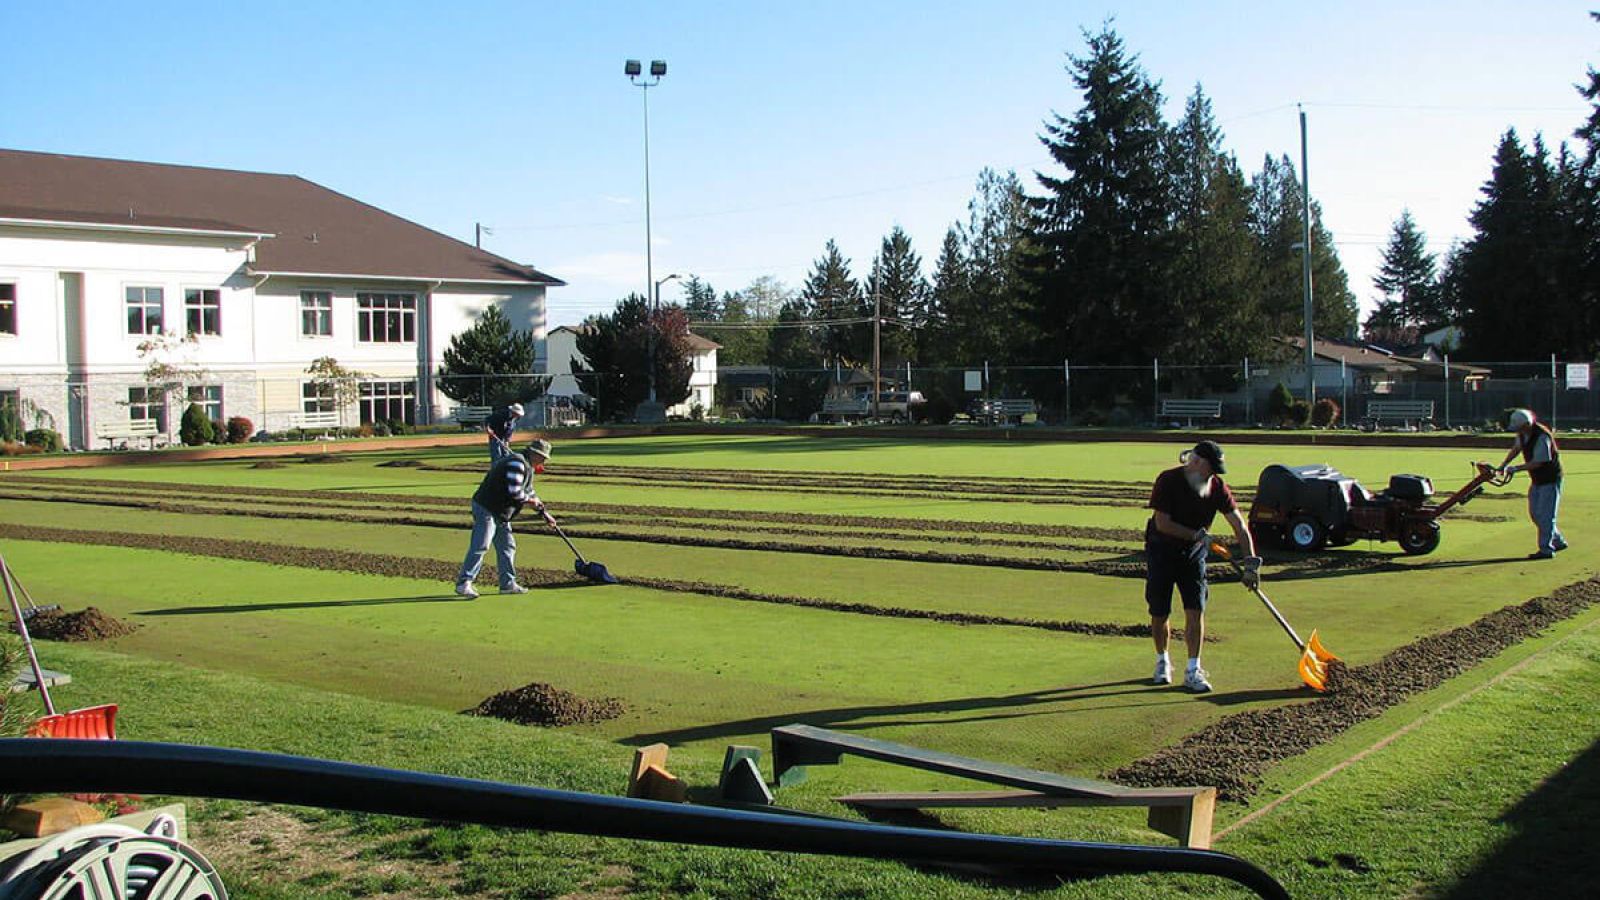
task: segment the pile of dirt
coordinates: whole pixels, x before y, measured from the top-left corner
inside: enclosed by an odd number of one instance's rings
[[[308,454],[298,458],[300,462],[310,464],[333,463],[346,461],[346,456],[342,454]]]
[[[26,621],[30,637],[67,642],[81,642],[101,640],[119,637],[133,633],[137,626],[115,618],[91,606],[75,613],[61,610],[41,610]]]
[[[280,469],[288,467],[285,463],[274,460],[263,460],[257,462],[249,467],[253,469]]]
[[[498,718],[519,724],[546,727],[556,727],[605,721],[619,717],[627,710],[624,704],[619,698],[586,699],[545,683],[535,682],[522,687],[505,691],[487,698],[471,711],[472,715]]]
[[[1108,778],[1119,783],[1142,786],[1214,785],[1223,799],[1244,801],[1260,788],[1260,775],[1276,762],[1303,752],[1463,672],[1480,662],[1600,602],[1600,577],[1559,588],[1555,593],[1497,610],[1465,626],[1423,638],[1399,648],[1373,664],[1330,671],[1336,688],[1312,701],[1227,716],[1170,747],[1109,773]]]
[[[378,467],[391,468],[416,468],[421,467],[425,464],[420,460],[414,459],[395,459],[378,464]]]

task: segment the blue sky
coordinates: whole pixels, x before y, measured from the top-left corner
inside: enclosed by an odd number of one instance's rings
[[[1564,140],[1588,111],[1572,87],[1594,62],[1600,30],[1580,2],[1434,2],[1325,4],[1150,2],[1116,4],[1022,0],[775,4],[694,2],[282,2],[258,5],[0,0],[7,68],[0,82],[0,147],[296,174],[469,242],[478,221],[494,229],[484,247],[569,281],[551,292],[551,325],[573,323],[646,286],[641,92],[622,75],[625,58],[667,60],[668,76],[649,92],[654,276],[697,273],[723,291],[768,274],[797,287],[829,238],[836,239],[860,277],[891,227],[905,227],[929,269],[948,226],[962,219],[982,167],[1030,173],[1050,164],[1037,138],[1046,117],[1078,108],[1065,57],[1083,51],[1082,31],[1110,20],[1166,95],[1173,119],[1198,81],[1211,98],[1228,146],[1253,173],[1266,153],[1300,155],[1296,101],[1309,114],[1311,183],[1364,308],[1372,303],[1371,277],[1393,221],[1408,206],[1439,252],[1469,231],[1466,221],[1503,130]]]

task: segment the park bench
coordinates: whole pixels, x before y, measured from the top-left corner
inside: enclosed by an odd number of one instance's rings
[[[317,430],[332,430],[340,427],[340,417],[338,411],[304,411],[291,413],[288,418],[289,427],[302,431]]]
[[[1374,429],[1380,426],[1384,419],[1398,419],[1403,423],[1415,422],[1419,430],[1433,419],[1434,402],[1426,400],[1374,400],[1367,403],[1367,423]]]
[[[1159,409],[1159,417],[1163,420],[1175,418],[1184,418],[1192,428],[1194,418],[1220,419],[1222,414],[1222,404],[1221,400],[1171,398],[1162,400]]]
[[[452,407],[452,418],[464,429],[483,426],[486,421],[493,413],[493,408],[489,406],[463,406]]]
[[[839,397],[830,397],[823,400],[821,412],[823,416],[836,419],[851,418],[861,418],[867,416],[870,411],[870,397],[865,396],[851,398]]]
[[[939,807],[1020,807],[1131,806],[1148,808],[1149,827],[1177,839],[1185,848],[1209,849],[1216,792],[1212,787],[1133,788],[1097,780],[1050,773],[1007,764],[968,758],[801,724],[777,727],[771,731],[775,780],[781,787],[803,781],[805,765],[836,764],[846,754],[1013,788],[1007,791],[940,791],[916,793],[864,793],[835,798],[838,802],[864,809],[915,809]]]
[[[972,418],[984,424],[995,425],[1006,425],[1015,422],[1019,424],[1036,424],[1038,417],[1037,403],[1031,399],[980,399],[972,402],[968,410]]]
[[[165,435],[160,431],[156,419],[136,419],[122,422],[98,425],[95,430],[96,440],[106,440],[109,446],[114,448],[116,441],[122,441],[124,450],[128,447],[128,442],[142,439],[147,440],[153,450],[158,439],[165,439]]]

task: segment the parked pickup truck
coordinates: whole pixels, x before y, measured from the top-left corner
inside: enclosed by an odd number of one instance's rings
[[[891,391],[879,393],[877,418],[895,421],[910,421],[914,416],[914,409],[926,402],[925,397],[918,391]],[[823,417],[838,420],[861,419],[873,417],[872,400],[870,393],[852,398],[829,398],[824,401],[821,413]]]

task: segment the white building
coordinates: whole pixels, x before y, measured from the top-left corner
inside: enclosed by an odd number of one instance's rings
[[[208,169],[0,149],[0,399],[45,412],[72,447],[93,447],[98,430],[151,418],[170,434],[189,401],[201,404],[214,420],[245,416],[259,429],[283,430],[302,413],[334,411],[334,400],[320,395],[304,370],[324,356],[365,374],[357,400],[338,412],[346,424],[399,420],[411,423],[439,421],[449,410],[434,381],[445,346],[492,304],[544,346],[546,289],[565,283],[527,266],[496,256],[295,176]],[[161,335],[193,336],[164,360],[190,373],[182,394],[171,398],[149,385],[144,372],[160,354],[140,353],[139,346]]]
[[[704,415],[712,411],[717,381],[717,355],[720,345],[703,337],[690,333],[688,341],[692,355],[693,370],[690,377],[689,396],[682,402],[666,409],[666,416],[674,418],[691,418],[697,405]],[[546,394],[561,397],[573,397],[584,393],[572,373],[572,363],[574,359],[587,364],[576,345],[577,336],[585,326],[559,326],[548,333],[546,370],[552,378]]]

